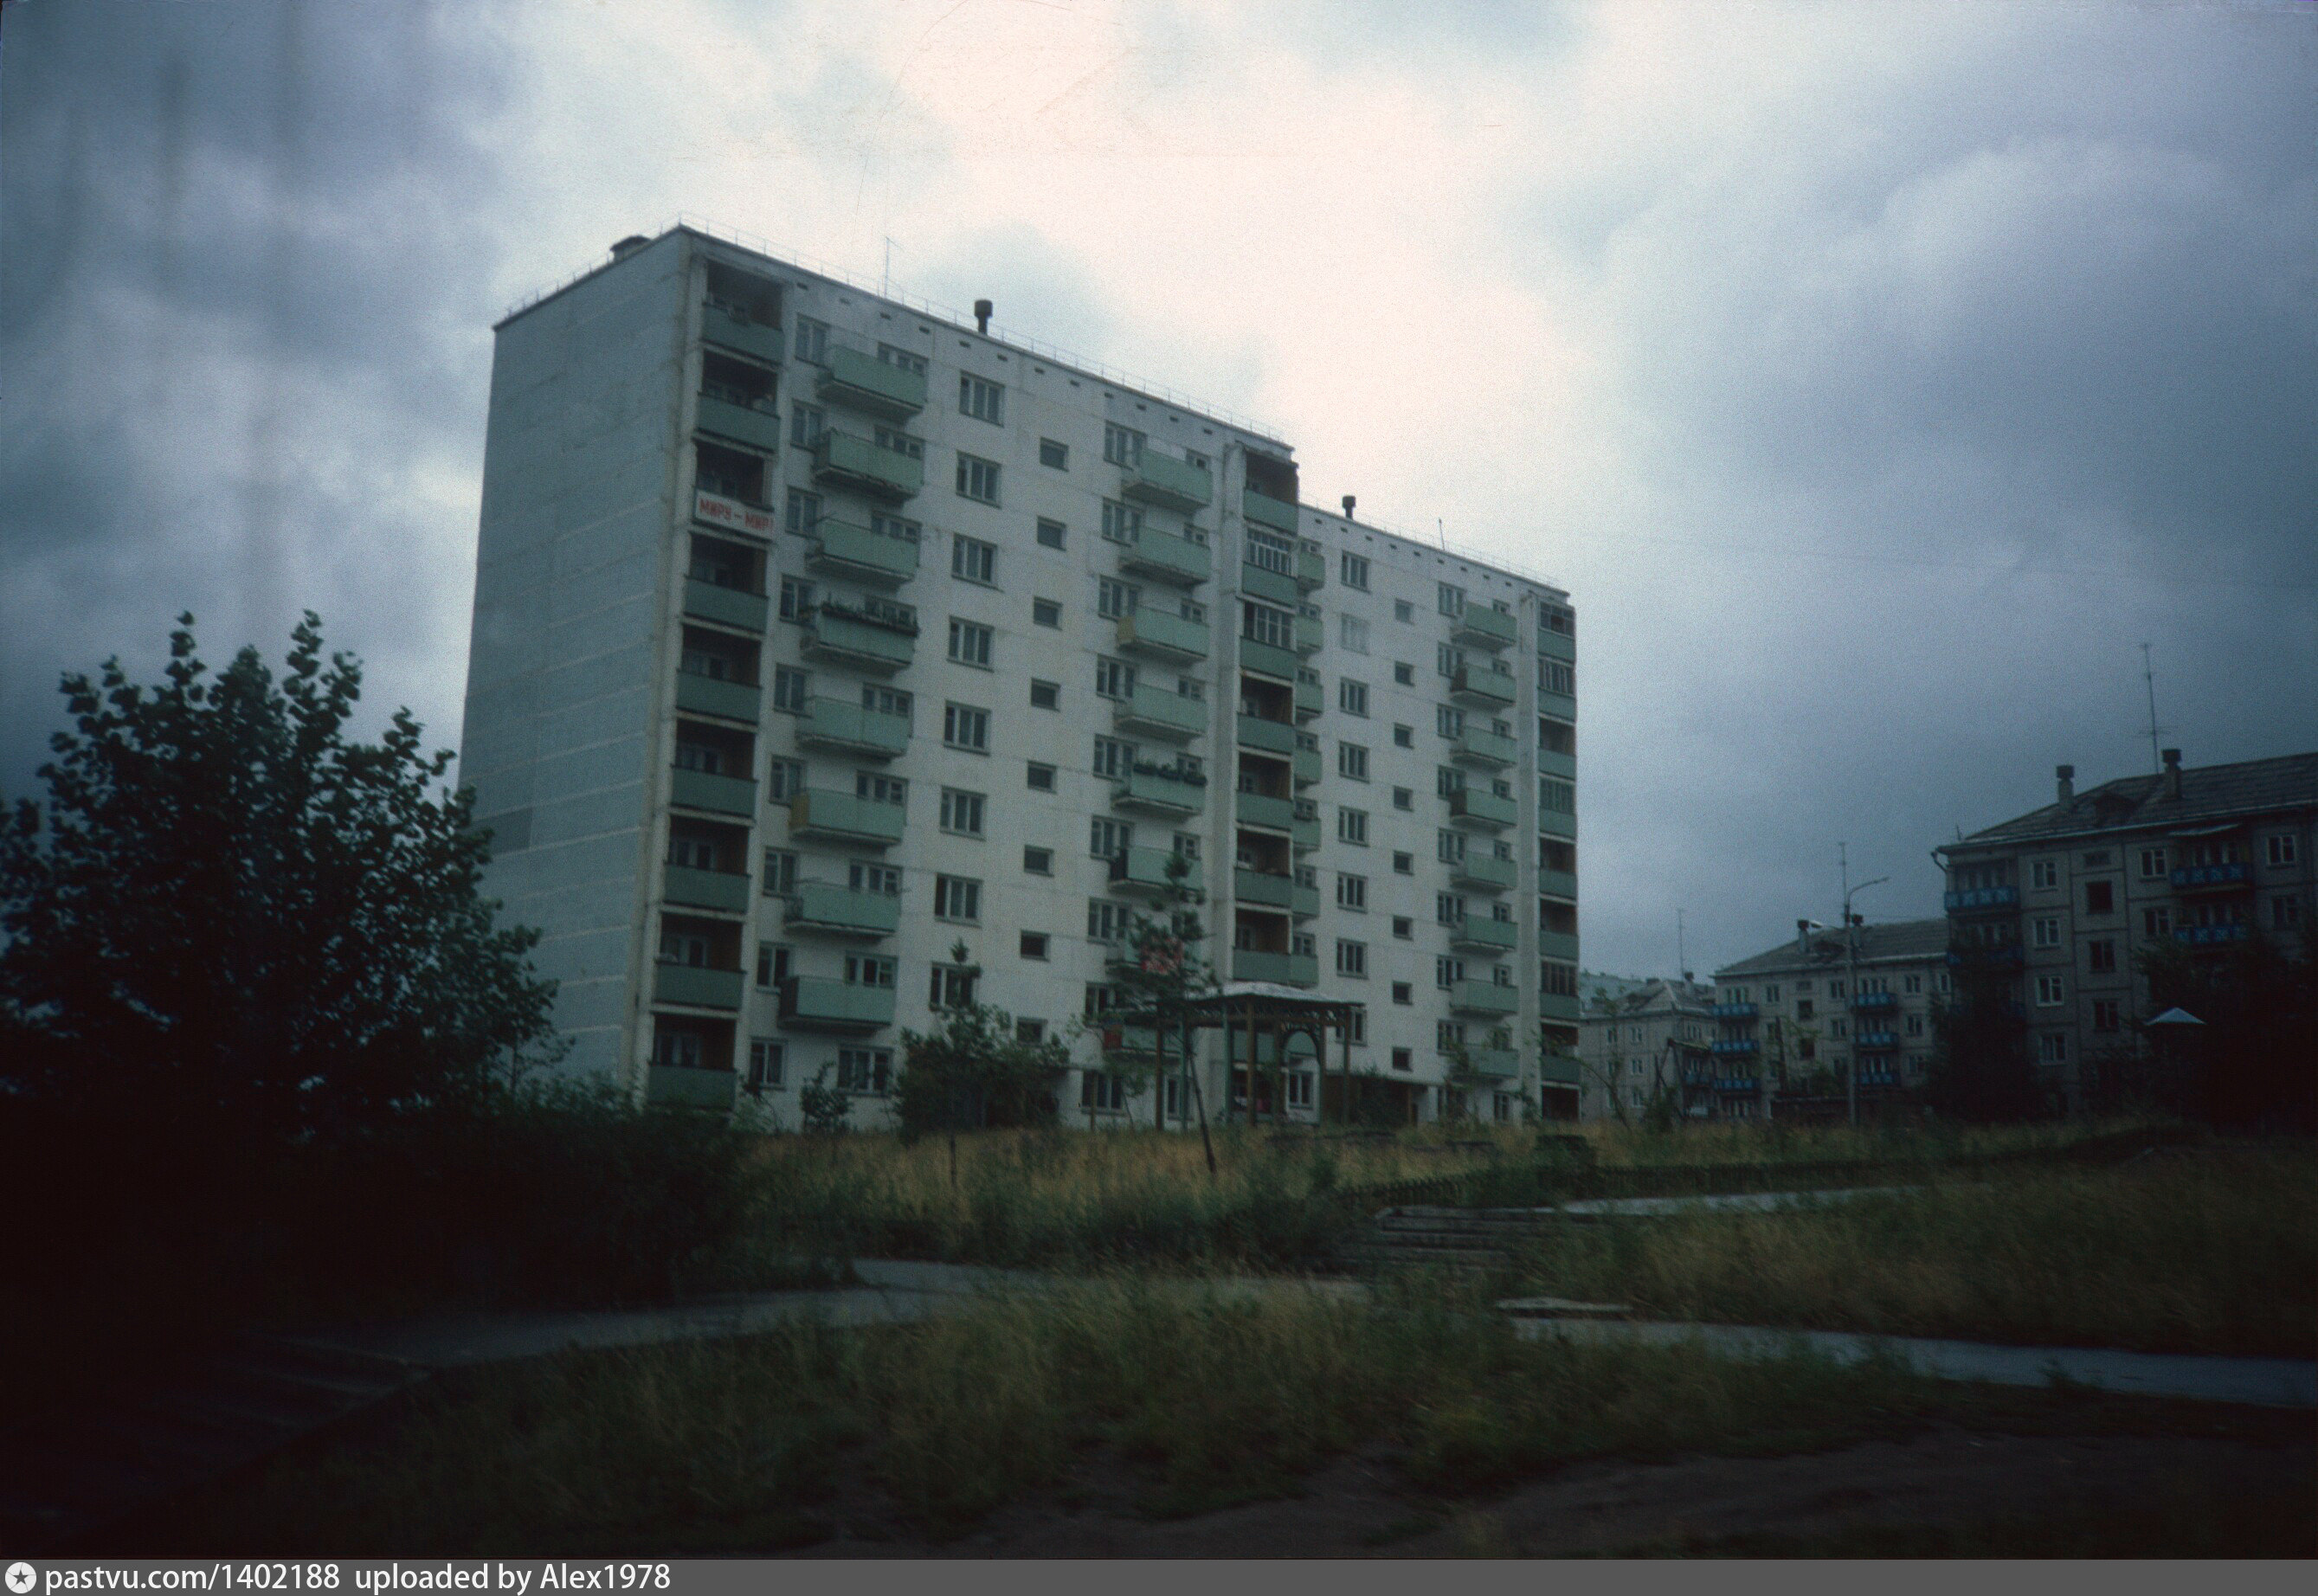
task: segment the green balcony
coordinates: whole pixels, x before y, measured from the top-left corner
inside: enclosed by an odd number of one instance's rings
[[[1538,829],[1541,834],[1573,841],[1577,835],[1577,818],[1573,813],[1541,809],[1538,814]]]
[[[1294,751],[1292,758],[1292,773],[1295,783],[1299,786],[1314,785],[1323,778],[1323,759],[1319,749],[1298,747]]]
[[[1236,740],[1241,747],[1286,758],[1293,755],[1297,750],[1296,731],[1292,725],[1242,713],[1236,718]]]
[[[822,517],[811,531],[812,547],[806,557],[807,567],[822,573],[889,587],[908,581],[917,573],[921,551],[917,541],[883,534],[856,524]]]
[[[1319,912],[1319,890],[1316,884],[1308,884],[1299,881],[1292,892],[1289,907],[1292,915],[1300,919],[1315,918]]]
[[[830,978],[792,977],[781,985],[778,1007],[779,1018],[784,1027],[848,1034],[867,1034],[892,1025],[896,1009],[894,989],[851,984]]]
[[[1208,505],[1213,498],[1212,481],[1208,470],[1146,447],[1137,451],[1135,462],[1122,469],[1121,497],[1186,514]]]
[[[1242,564],[1239,587],[1243,596],[1291,608],[1300,603],[1302,595],[1292,576],[1252,562]]]
[[[1298,505],[1275,498],[1251,488],[1243,490],[1243,514],[1247,520],[1279,532],[1293,534],[1298,531]]]
[[[1538,1000],[1541,1019],[1573,1024],[1577,1023],[1582,1016],[1580,1000],[1574,995],[1541,994]]]
[[[1469,1050],[1466,1056],[1470,1073],[1486,1079],[1511,1080],[1518,1079],[1521,1072],[1520,1054],[1513,1049],[1473,1048]]]
[[[910,498],[923,488],[922,461],[850,434],[825,430],[813,447],[813,472],[815,481],[896,500]]]
[[[768,363],[778,362],[783,354],[783,336],[778,326],[758,321],[710,300],[703,305],[702,336],[705,341]]]
[[[1451,928],[1450,941],[1452,948],[1501,953],[1514,951],[1518,946],[1518,928],[1511,920],[1503,921],[1478,915],[1469,915]]]
[[[1292,902],[1295,885],[1294,877],[1238,867],[1234,874],[1234,896],[1239,905],[1289,910]]]
[[[1468,726],[1458,737],[1451,750],[1451,758],[1459,762],[1490,767],[1504,767],[1514,763],[1518,757],[1518,744],[1515,740],[1480,726]]]
[[[1168,871],[1173,855],[1167,849],[1131,847],[1110,860],[1109,876],[1110,890],[1129,893],[1155,896],[1169,891],[1172,884]],[[1199,864],[1191,860],[1183,884],[1189,892],[1203,892],[1203,874]]]
[[[1299,659],[1291,650],[1242,637],[1238,645],[1238,663],[1243,669],[1292,684],[1296,679],[1299,665]]]
[[[1138,681],[1130,698],[1114,702],[1114,725],[1119,730],[1179,741],[1203,735],[1208,729],[1208,706],[1205,700],[1188,697],[1152,683]]]
[[[1563,1054],[1547,1054],[1540,1060],[1540,1072],[1541,1082],[1546,1085],[1574,1088],[1583,1085],[1582,1067],[1577,1058]],[[1541,999],[1541,1008],[1555,1000]]]
[[[658,1003],[733,1010],[740,1008],[744,989],[744,973],[737,969],[723,969],[664,962],[656,964],[652,1000]]]
[[[900,898],[885,893],[856,891],[832,883],[804,882],[786,901],[783,923],[790,930],[861,939],[877,939],[894,935],[899,927]]]
[[[697,399],[695,425],[699,431],[768,453],[777,451],[781,438],[780,418],[775,411],[704,392]]]
[[[1511,672],[1469,665],[1459,668],[1451,678],[1451,695],[1461,701],[1499,710],[1511,708],[1515,697],[1515,679]]]
[[[882,361],[868,354],[849,347],[835,346],[829,348],[827,364],[816,374],[816,396],[827,403],[892,420],[907,419],[924,408],[928,396],[928,378],[922,373]]]
[[[1122,650],[1184,664],[1207,658],[1210,645],[1208,625],[1166,611],[1146,606],[1119,617],[1117,625],[1118,645]]]
[[[1455,982],[1451,990],[1450,1006],[1453,1012],[1502,1017],[1515,1014],[1519,1009],[1520,995],[1516,987],[1497,985],[1493,982],[1468,979]]]
[[[1539,633],[1538,650],[1541,656],[1560,660],[1575,662],[1575,646],[1574,638],[1565,633],[1546,631]]]
[[[1559,694],[1541,688],[1537,695],[1537,707],[1539,712],[1574,723],[1577,714],[1577,703],[1573,695]]]
[[[1537,768],[1542,774],[1575,780],[1577,773],[1577,761],[1573,755],[1541,749],[1537,757]]]
[[[1307,853],[1317,849],[1321,844],[1321,824],[1316,813],[1307,814],[1299,813],[1295,816],[1289,830],[1292,850],[1300,853]]]
[[[799,744],[882,760],[898,757],[908,749],[911,724],[906,717],[876,711],[844,700],[815,696],[807,700],[806,713],[799,722],[795,735]]]
[[[727,680],[680,669],[676,674],[675,704],[679,711],[754,723],[759,717],[759,688],[756,683]]]
[[[1180,818],[1196,814],[1205,808],[1206,783],[1187,780],[1163,770],[1137,766],[1113,786],[1112,803],[1119,808],[1163,816]]]
[[[791,799],[789,830],[791,837],[858,844],[884,848],[900,841],[904,831],[904,807],[830,790],[808,788],[800,791]]]
[[[1319,715],[1326,707],[1323,684],[1317,679],[1307,679],[1300,671],[1295,685],[1293,704],[1295,713],[1299,721]]]
[[[1517,822],[1517,801],[1479,788],[1467,787],[1451,794],[1450,813],[1452,821],[1490,829],[1511,827]]]
[[[1298,548],[1296,561],[1295,578],[1300,590],[1310,591],[1323,587],[1326,584],[1327,562],[1325,554],[1317,551]]]
[[[1147,528],[1138,533],[1134,542],[1123,547],[1119,559],[1124,568],[1179,586],[1195,586],[1208,581],[1212,573],[1212,558],[1209,547],[1176,535]]]
[[[753,819],[756,808],[756,783],[752,780],[679,767],[671,769],[669,802],[680,806]]]
[[[1322,617],[1298,614],[1296,618],[1293,632],[1295,642],[1295,650],[1298,654],[1307,657],[1321,650],[1325,645],[1325,629]]]
[[[765,630],[768,610],[768,596],[687,577],[684,586],[684,614],[687,617],[760,633]]]
[[[750,879],[746,873],[704,869],[670,864],[664,866],[662,895],[665,903],[736,914],[745,913],[749,905]]]
[[[806,613],[802,622],[799,650],[807,658],[882,675],[888,675],[911,664],[914,650],[914,629],[904,632],[894,625],[869,620],[825,605]]]
[[[1576,873],[1541,868],[1538,873],[1538,888],[1541,893],[1555,896],[1574,901],[1577,896],[1577,880]]]
[[[1232,980],[1254,981],[1307,987],[1316,985],[1318,977],[1317,956],[1241,949],[1235,949],[1231,955]]]
[[[1291,800],[1261,794],[1243,792],[1235,794],[1235,816],[1240,823],[1281,832],[1290,831],[1295,816]]]
[[[1451,882],[1457,886],[1496,892],[1510,891],[1515,883],[1518,866],[1514,861],[1497,857],[1470,847],[1463,858],[1451,865]]]
[[[1579,940],[1577,934],[1541,929],[1537,934],[1539,955],[1574,963],[1578,958]]]
[[[1518,640],[1517,622],[1513,614],[1485,605],[1469,604],[1452,623],[1451,637],[1458,644],[1496,650],[1512,646]]]
[[[654,1063],[646,1076],[646,1102],[649,1107],[729,1112],[735,1102],[737,1077],[732,1070],[674,1067]]]

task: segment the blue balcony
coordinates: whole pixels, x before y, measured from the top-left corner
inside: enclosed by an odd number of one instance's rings
[[[2187,892],[2224,891],[2251,886],[2251,872],[2249,863],[2240,861],[2174,868],[2169,874],[2174,891]]]
[[[1543,1084],[1559,1087],[1576,1088],[1583,1085],[1583,1071],[1579,1059],[1564,1054],[1546,1054],[1540,1061],[1540,1079]]]
[[[768,596],[738,587],[722,586],[696,578],[686,578],[683,600],[684,614],[688,618],[704,620],[737,629],[761,633],[766,628],[768,604]]]
[[[852,794],[809,787],[795,794],[790,802],[789,832],[792,837],[883,847],[900,842],[904,830],[905,812],[903,806],[859,797]]]
[[[1511,1049],[1476,1048],[1468,1050],[1467,1062],[1472,1073],[1482,1078],[1495,1080],[1516,1080],[1521,1072],[1519,1054]]]
[[[1748,1076],[1715,1077],[1712,1082],[1712,1089],[1721,1093],[1740,1095],[1756,1095],[1761,1090],[1758,1078]]]
[[[730,680],[680,669],[676,674],[675,705],[679,711],[754,723],[759,717],[759,690],[756,683]]]
[[[2195,946],[2216,946],[2246,941],[2250,936],[2250,926],[2242,923],[2200,926],[2184,926],[2177,928],[2174,933],[2175,938],[2184,945]]]
[[[1295,816],[1294,806],[1290,799],[1257,793],[1240,792],[1235,795],[1235,813],[1239,823],[1282,832],[1290,831]]]
[[[1758,1006],[1753,1002],[1726,1001],[1712,1005],[1710,1011],[1713,1018],[1720,1020],[1753,1020],[1758,1017]]]
[[[1230,956],[1233,979],[1308,987],[1316,985],[1318,977],[1317,956],[1247,949],[1234,949]]]
[[[1887,1013],[1896,1011],[1899,1006],[1898,995],[1888,991],[1862,991],[1853,995],[1850,1000],[1850,1007],[1855,1013]]]
[[[677,767],[671,770],[669,802],[675,805],[744,817],[753,817],[756,805],[756,783],[751,779]]]
[[[2019,899],[2017,886],[2000,886],[1945,892],[1944,901],[1946,910],[1952,912],[2011,909],[2017,906]]]
[[[818,573],[891,587],[908,581],[917,573],[921,548],[915,540],[882,533],[865,526],[824,516],[813,525],[806,563]]]
[[[734,914],[744,914],[749,907],[750,879],[747,873],[714,870],[669,864],[664,866],[662,900],[669,904]]]
[[[1460,735],[1451,751],[1452,758],[1460,762],[1501,768],[1513,764],[1518,757],[1518,743],[1513,739],[1479,726],[1469,726]]]
[[[880,675],[888,675],[912,663],[918,627],[913,608],[878,602],[878,607],[855,608],[826,600],[801,616],[800,650],[805,657]]]
[[[1244,637],[1237,645],[1241,668],[1291,684],[1295,682],[1299,666],[1299,658],[1292,650]]]
[[[1712,1053],[1722,1056],[1740,1056],[1756,1054],[1760,1049],[1756,1039],[1750,1037],[1725,1037],[1713,1040],[1710,1045]]]
[[[1297,751],[1296,732],[1292,725],[1242,713],[1236,720],[1236,740],[1239,746],[1289,758]]]
[[[1463,858],[1451,865],[1451,875],[1454,885],[1490,892],[1510,891],[1515,884],[1518,866],[1514,860],[1497,858],[1475,847],[1468,849]]]
[[[740,1008],[745,978],[741,971],[663,962],[655,965],[654,1002],[731,1010]]]
[[[1301,603],[1302,591],[1289,574],[1251,562],[1242,565],[1239,587],[1243,595],[1289,608]]]
[[[696,414],[696,430],[768,453],[777,450],[781,433],[780,419],[770,400],[752,400],[739,395],[704,389],[698,398]]]
[[[1959,967],[1975,961],[1994,971],[2008,971],[2020,969],[2025,964],[2025,952],[2017,943],[1983,947],[1953,947],[1947,955],[1946,963],[1953,967]]]
[[[1895,1050],[1900,1045],[1900,1039],[1897,1032],[1884,1030],[1861,1031],[1855,1038],[1855,1050],[1860,1052],[1887,1052]]]

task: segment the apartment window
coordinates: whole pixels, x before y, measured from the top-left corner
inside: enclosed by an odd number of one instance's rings
[[[1366,876],[1339,872],[1336,878],[1335,900],[1338,908],[1351,911],[1366,912],[1368,882]]]
[[[1045,1042],[1047,1027],[1044,1020],[1028,1018],[1017,1019],[1015,1030],[1016,1039],[1024,1044],[1035,1046]]]
[[[1395,724],[1393,732],[1396,747],[1411,749],[1414,746],[1414,728],[1405,724]]]
[[[1284,649],[1293,648],[1294,617],[1290,612],[1268,605],[1244,600],[1242,604],[1243,618],[1242,635],[1249,640]]]
[[[1460,1021],[1443,1019],[1436,1020],[1435,1052],[1447,1054],[1464,1045],[1466,1038],[1465,1027]]]
[[[2056,888],[2058,884],[2058,869],[2057,861],[2050,859],[2040,859],[2032,862],[2032,887],[2038,889]]]
[[[1347,587],[1366,591],[1370,585],[1370,562],[1367,558],[1342,551],[1340,554],[1340,581]]]
[[[960,373],[958,409],[962,415],[996,425],[1003,425],[1005,390],[1003,386],[966,373]]]
[[[780,580],[777,614],[782,621],[794,623],[802,620],[812,610],[813,602],[813,587],[812,583],[796,578],[785,576]]]
[[[2107,880],[2084,883],[2085,912],[2089,915],[2105,915],[2114,912],[2114,883]]]
[[[1126,466],[1137,464],[1146,436],[1140,432],[1115,424],[1106,423],[1103,456],[1107,463]]]
[[[2039,1063],[2054,1064],[2066,1063],[2068,1055],[2066,1033],[2044,1033],[2037,1036],[2037,1056]]]
[[[759,989],[773,990],[787,980],[791,973],[791,950],[786,946],[768,943],[759,943],[755,973],[755,983]]]
[[[908,722],[912,714],[913,706],[912,695],[907,692],[873,684],[864,684],[860,695],[860,704],[865,708],[879,713],[892,715]]]
[[[849,886],[851,891],[890,897],[899,897],[901,891],[902,874],[901,867],[856,860],[849,865]]]
[[[2061,1005],[2065,1000],[2065,982],[2062,977],[2055,975],[2038,975],[2035,980],[2035,1003],[2041,1007],[2052,1007]]]
[[[2300,898],[2293,895],[2283,895],[2271,900],[2272,928],[2283,929],[2298,928],[2302,920]]]
[[[1368,686],[1363,683],[1349,679],[1342,679],[1339,685],[1339,707],[1342,712],[1350,715],[1365,718],[1368,714],[1369,696]]]
[[[1355,846],[1367,846],[1369,813],[1360,810],[1340,807],[1337,813],[1337,834],[1339,841]]]
[[[1462,710],[1454,706],[1443,704],[1436,706],[1436,733],[1442,738],[1453,740],[1460,736],[1465,727],[1465,717]]]
[[[1413,811],[1413,790],[1406,787],[1394,787],[1393,792],[1393,803],[1396,810],[1405,811]]]
[[[1134,694],[1136,680],[1136,667],[1125,661],[1108,657],[1099,657],[1095,673],[1095,693],[1105,698],[1121,701],[1131,699]]]
[[[897,985],[897,963],[892,956],[871,955],[848,954],[843,961],[845,984],[894,991]]]
[[[797,855],[768,847],[762,852],[761,891],[766,896],[783,896],[795,892]]]
[[[1034,598],[1033,603],[1033,623],[1043,627],[1058,628],[1062,625],[1062,605],[1057,601],[1043,598]]]
[[[821,407],[799,401],[792,404],[790,442],[795,448],[810,449],[815,445],[826,428],[826,413]]]
[[[1033,762],[1026,765],[1026,784],[1029,790],[1052,793],[1056,790],[1056,769],[1054,766]]]
[[[1437,893],[1436,898],[1436,923],[1444,927],[1454,928],[1463,923],[1467,914],[1467,902],[1462,897],[1452,893]]]
[[[1000,466],[997,462],[962,453],[957,455],[955,484],[956,491],[961,496],[993,506],[1000,504]]]
[[[1069,449],[1067,445],[1058,441],[1042,437],[1039,442],[1039,460],[1042,467],[1061,471],[1068,470]]]
[[[838,1054],[837,1083],[840,1089],[852,1095],[879,1096],[888,1092],[891,1076],[891,1051],[884,1048],[841,1047]]]
[[[1452,865],[1461,864],[1467,856],[1469,845],[1465,832],[1442,828],[1436,834],[1436,857],[1442,862]]]
[[[1126,1088],[1121,1078],[1109,1072],[1089,1070],[1082,1073],[1082,1110],[1095,1112],[1121,1112],[1126,1107]]]
[[[1412,623],[1415,619],[1415,607],[1412,602],[1405,600],[1396,600],[1394,605],[1396,621],[1402,623]]]
[[[1413,983],[1399,981],[1391,984],[1392,1000],[1397,1006],[1409,1006],[1413,1004]],[[1406,1050],[1396,1050],[1396,1067],[1406,1067],[1397,1063],[1405,1054]]]
[[[1540,991],[1548,995],[1575,997],[1577,991],[1577,971],[1574,964],[1542,959],[1540,965]]]
[[[1539,802],[1541,808],[1551,812],[1571,814],[1575,813],[1574,783],[1550,778],[1541,778],[1539,786]]]
[[[1048,960],[1050,938],[1047,933],[1026,931],[1020,932],[1019,946],[1019,955],[1025,960],[1044,961]]]
[[[1112,780],[1125,779],[1138,750],[1134,743],[1097,735],[1093,740],[1092,772],[1099,778]]]
[[[1131,841],[1131,827],[1128,823],[1097,815],[1090,820],[1090,856],[1109,860],[1127,852]]]
[[[2115,1000],[2098,1000],[2091,1004],[2091,1027],[2095,1032],[2113,1033],[2121,1029],[2121,1003]]]
[[[1025,845],[1023,851],[1022,867],[1025,874],[1049,877],[1053,873],[1053,854],[1050,848]]]
[[[746,1087],[751,1093],[758,1094],[780,1089],[784,1085],[785,1045],[777,1040],[752,1038],[750,1045],[749,1065]]]
[[[813,532],[820,517],[821,502],[820,496],[792,487],[786,493],[784,526],[786,533],[803,537]]]
[[[2139,851],[2139,872],[2143,880],[2149,880],[2165,877],[2168,872],[2166,849],[2161,847],[2147,847]]]
[[[1574,668],[1569,664],[1548,659],[1539,660],[1538,679],[1541,690],[1565,697],[1574,696]]]
[[[951,661],[986,669],[991,668],[993,630],[988,626],[952,617],[948,630],[948,657]]]
[[[2103,938],[2089,941],[2087,945],[2088,970],[2095,973],[2109,973],[2117,970],[2116,945],[2114,940]]]
[[[1133,543],[1138,539],[1142,525],[1142,511],[1137,507],[1119,500],[1107,499],[1102,502],[1101,519],[1101,535],[1105,540],[1121,543]]]
[[[939,964],[930,966],[929,1006],[935,1009],[968,1008],[975,1003],[975,972],[967,967]]]
[[[1437,605],[1440,614],[1454,619],[1462,616],[1466,605],[1466,591],[1460,587],[1445,583],[1436,584]]]
[[[1467,783],[1464,771],[1452,767],[1436,767],[1436,797],[1450,798],[1465,790]]]
[[[1436,669],[1438,674],[1445,677],[1452,677],[1469,663],[1463,650],[1450,644],[1443,643],[1436,646]]]
[[[1029,703],[1031,707],[1052,711],[1059,709],[1060,685],[1056,683],[1033,679],[1029,686]]]
[[[1364,746],[1348,742],[1340,742],[1338,746],[1338,767],[1340,776],[1349,779],[1365,781],[1369,779],[1369,751]]]
[[[939,827],[945,831],[978,838],[984,834],[985,795],[946,787],[941,790],[939,806]]]
[[[2297,839],[2293,834],[2275,834],[2265,838],[2266,862],[2269,866],[2277,867],[2287,866],[2296,864],[2298,858]]]
[[[2170,909],[2163,906],[2143,909],[2143,930],[2145,937],[2161,938],[2171,934]]]
[[[1125,906],[1107,899],[1089,900],[1087,912],[1087,936],[1089,940],[1099,943],[1116,943],[1127,930],[1128,913]]]
[[[1440,990],[1451,990],[1458,981],[1465,979],[1465,967],[1462,960],[1446,956],[1437,956],[1435,963],[1435,985]]]
[[[1134,612],[1138,607],[1140,590],[1133,585],[1110,578],[1098,578],[1098,615],[1109,619],[1118,619]]]
[[[987,753],[989,740],[989,711],[949,702],[945,707],[944,737],[946,745],[963,750]]]
[[[903,779],[868,772],[856,772],[856,795],[865,801],[886,803],[898,807],[905,806],[906,783]]]
[[[804,713],[810,686],[810,677],[806,671],[786,666],[776,666],[772,698],[774,707],[777,710],[792,713]]]
[[[984,585],[994,585],[995,544],[964,536],[952,536],[952,574],[957,578]]]
[[[935,918],[957,921],[975,922],[979,920],[979,896],[981,884],[978,881],[947,875],[937,875],[934,897]]]
[[[795,319],[794,354],[796,359],[812,363],[826,364],[829,326],[817,320],[800,317]]]
[[[1797,999],[1795,1005],[1795,1018],[1799,1020],[1809,1020],[1815,1018],[1815,1000],[1809,999]]]
[[[1404,851],[1396,851],[1393,856],[1393,867],[1396,873],[1406,875],[1414,874],[1414,856],[1412,853]]]
[[[766,792],[768,802],[788,802],[803,788],[805,767],[799,760],[776,758],[769,762]]]
[[[1348,652],[1365,654],[1369,652],[1369,628],[1366,621],[1348,614],[1339,614],[1339,645]]]
[[[1340,977],[1365,979],[1367,975],[1367,945],[1361,942],[1339,939],[1334,943],[1335,970]]]
[[[1920,993],[1922,987],[1922,977],[1918,974],[1908,974],[1903,979],[1903,990],[1909,994]]]
[[[1406,686],[1415,686],[1415,677],[1414,665],[1405,662],[1396,662],[1393,668],[1396,684]]]
[[[2040,948],[2052,948],[2059,946],[2061,942],[2061,922],[2057,917],[2038,917],[2032,922],[2032,942],[2034,946]]]

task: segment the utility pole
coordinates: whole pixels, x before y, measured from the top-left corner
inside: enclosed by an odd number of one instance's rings
[[[1839,842],[1839,864],[1843,879],[1842,923],[1846,943],[1846,1007],[1855,1018],[1856,1010],[1851,1007],[1857,998],[1858,928],[1864,918],[1853,914],[1851,905],[1854,894],[1890,880],[1889,876],[1873,879],[1854,887],[1847,881],[1847,845]],[[1857,1074],[1858,1071],[1858,1039],[1855,1023],[1850,1028],[1850,1045],[1845,1074],[1848,1125],[1855,1128],[1858,1123]]]

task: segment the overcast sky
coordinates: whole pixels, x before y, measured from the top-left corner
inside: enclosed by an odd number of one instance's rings
[[[391,4],[22,0],[0,26],[0,793],[23,794],[59,716],[56,677],[115,653],[149,679],[175,613],[191,608],[213,663],[253,639],[277,659],[302,607],[366,661],[371,724],[407,703],[444,746],[458,742],[492,324],[517,298],[599,260],[612,240],[689,214],[874,280],[952,306],[993,298],[998,323],[1276,426],[1296,444],[1309,502],[1358,493],[1362,517],[1546,572],[1580,611],[1582,928],[1589,969],[1671,973],[1679,908],[1701,973],[1836,914],[1839,841],[1873,919],[1938,913],[1933,845],[2050,801],[2056,761],[2087,784],[2151,768],[2140,644],[2153,644],[2158,719],[2193,766],[2318,749],[2318,8],[2298,5],[1103,4],[1103,0]]]

